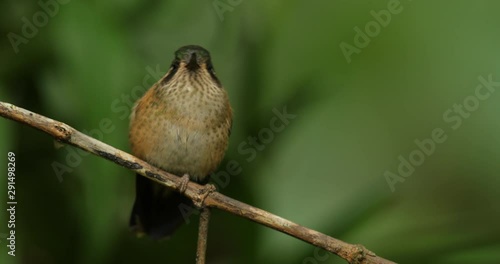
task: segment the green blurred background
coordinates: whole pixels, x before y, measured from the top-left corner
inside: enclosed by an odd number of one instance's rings
[[[222,167],[231,159],[241,163],[242,173],[232,176],[222,193],[345,241],[362,244],[379,255],[401,263],[500,263],[500,174],[500,93],[496,91],[477,105],[454,131],[442,115],[474,94],[480,75],[500,82],[500,3],[496,1],[401,1],[398,7],[394,0],[360,1],[260,1],[230,0],[180,1],[42,1],[48,8],[35,1],[4,0],[0,4],[0,75],[0,99],[66,123],[122,150],[129,151],[127,136],[129,100],[133,100],[167,71],[176,49],[187,44],[199,44],[210,50],[217,74],[228,91],[235,114],[230,146]],[[6,211],[0,209],[0,263],[194,263],[197,226],[195,219],[178,231],[172,239],[161,243],[134,237],[128,230],[128,219],[134,196],[134,177],[130,171],[96,157],[84,154],[69,146],[59,147],[48,135],[0,117],[0,171],[6,172],[7,151],[15,151],[17,168],[16,257],[7,255],[6,240],[1,235],[8,232]],[[208,263],[345,263],[342,259],[318,250],[306,243],[221,211],[215,211],[210,226]],[[410,176],[395,184],[394,193],[383,175],[387,170],[397,174],[399,154],[407,158],[417,147],[414,141],[428,139],[435,128],[442,128],[448,137]],[[276,111],[286,107],[288,113],[296,115],[282,131],[266,139],[253,158],[241,151],[240,146],[269,127]],[[375,30],[369,42],[346,59],[340,43],[355,45],[356,27],[364,31],[368,23]],[[377,32],[373,13],[383,14],[388,5],[400,11]],[[6,179],[0,181],[1,203],[6,204]],[[22,28],[37,19],[36,33]],[[58,175],[53,168],[55,164],[67,167]],[[111,128],[102,130],[100,122],[111,123]],[[11,32],[19,36],[13,43]]]

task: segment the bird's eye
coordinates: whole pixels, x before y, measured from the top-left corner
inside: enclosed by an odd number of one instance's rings
[[[215,69],[214,69],[212,64],[210,63],[207,64],[207,69],[211,74],[215,75]]]
[[[161,84],[164,85],[170,81],[177,71],[179,67],[179,62],[178,60],[174,60],[171,65],[171,67],[166,76],[161,80]]]
[[[215,69],[214,69],[212,64],[211,61],[208,61],[206,65],[206,68],[212,79],[215,83],[217,83],[218,86],[221,87],[220,82],[217,77],[215,73]]]
[[[179,62],[180,61],[177,60],[173,61],[173,62],[171,66],[172,70],[177,70],[177,69],[179,66]]]

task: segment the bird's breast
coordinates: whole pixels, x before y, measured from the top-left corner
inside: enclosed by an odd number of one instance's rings
[[[231,113],[230,107],[225,94],[218,96],[208,96],[193,89],[184,89],[183,91],[160,97],[151,88],[135,105],[131,118],[130,133],[129,134],[133,154],[152,164],[174,174],[189,174],[193,180],[200,181],[209,174],[213,172],[222,160],[227,146],[229,134]]]

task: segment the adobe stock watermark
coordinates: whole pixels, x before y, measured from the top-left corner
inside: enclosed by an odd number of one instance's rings
[[[324,262],[328,260],[332,254],[332,253],[329,252],[321,248],[317,247],[316,247],[313,252],[313,255],[305,258],[302,262],[302,264],[318,264]]]
[[[222,23],[225,20],[224,13],[229,12],[233,12],[237,6],[241,4],[244,0],[213,0],[212,3],[213,7],[219,18]]]
[[[393,15],[400,14],[404,9],[399,0],[389,0],[387,4],[387,9],[383,9],[378,11],[372,10],[371,9],[370,13],[374,20],[371,20],[365,24],[364,30],[358,27],[359,26],[354,27],[355,34],[353,40],[353,45],[343,41],[339,45],[342,52],[347,62],[351,63],[352,60],[351,57],[354,53],[359,54],[362,52],[362,49],[366,48],[370,43],[372,39],[378,36],[381,32],[382,28],[386,28],[390,24]]]
[[[395,173],[386,169],[383,175],[391,191],[395,193],[396,184],[405,182],[406,179],[414,173],[416,169],[424,163],[427,158],[434,154],[438,145],[444,143],[448,138],[449,133],[460,128],[465,120],[471,117],[473,112],[477,111],[482,102],[490,98],[497,88],[500,87],[500,82],[493,81],[492,73],[486,77],[480,76],[478,78],[479,83],[474,89],[474,93],[464,98],[461,103],[456,103],[450,108],[446,109],[442,115],[444,121],[448,126],[447,130],[451,130],[447,133],[445,128],[437,127],[433,129],[428,137],[421,140],[417,138],[414,140],[415,148],[406,155],[398,155],[399,164]]]
[[[41,0],[37,2],[41,9],[33,14],[31,18],[24,16],[21,19],[23,24],[21,27],[21,35],[11,32],[6,35],[8,39],[16,54],[19,52],[19,46],[22,44],[26,44],[32,39],[39,33],[39,29],[44,27],[48,24],[49,20],[57,15],[60,9],[60,6],[69,3],[70,0]]]
[[[165,74],[160,70],[160,66],[156,64],[156,69],[148,66],[145,69],[147,73],[142,80],[142,84],[133,87],[128,94],[121,94],[120,98],[113,100],[110,105],[110,109],[115,114],[119,114],[118,118],[121,120],[128,118],[131,112],[135,101],[158,80]],[[56,161],[52,162],[51,166],[59,182],[62,183],[64,175],[73,172],[75,168],[79,166],[82,162],[84,157],[91,154],[80,149],[67,146],[62,147],[66,152],[64,163]],[[81,132],[98,140],[103,141],[105,135],[111,134],[115,131],[116,127],[112,119],[107,117],[100,119],[97,128],[89,130],[85,129]]]
[[[246,163],[250,163],[255,160],[259,152],[263,151],[275,138],[275,136],[283,131],[297,115],[288,113],[286,105],[281,111],[276,108],[272,110],[274,116],[270,119],[268,127],[261,128],[257,134],[252,136],[248,136],[247,139],[238,144],[238,153],[245,158]],[[243,170],[241,163],[234,159],[228,161],[223,169],[211,174],[210,176],[213,182],[218,188],[218,190],[224,189],[229,185],[231,177],[239,175]],[[185,224],[190,224],[190,218],[193,214],[198,215],[199,211],[187,204],[180,204],[178,207],[183,216]]]

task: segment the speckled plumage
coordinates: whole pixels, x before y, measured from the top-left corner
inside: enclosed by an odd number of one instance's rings
[[[232,113],[227,94],[213,72],[208,52],[199,46],[187,46],[178,50],[172,66],[165,76],[146,92],[143,97],[136,102],[131,115],[129,138],[133,154],[142,159],[166,171],[179,175],[189,174],[191,180],[203,183],[207,181],[210,174],[215,171],[222,160],[228,144],[232,120]],[[171,218],[179,217],[177,208],[165,200],[180,199],[182,203],[188,200],[158,184],[148,180],[138,178],[136,203],[131,218],[131,225],[134,230],[158,238],[170,235],[179,223],[169,225],[161,223]],[[169,216],[155,210],[171,211]],[[139,195],[152,196],[141,201]],[[135,208],[148,206],[151,201],[153,208]]]

